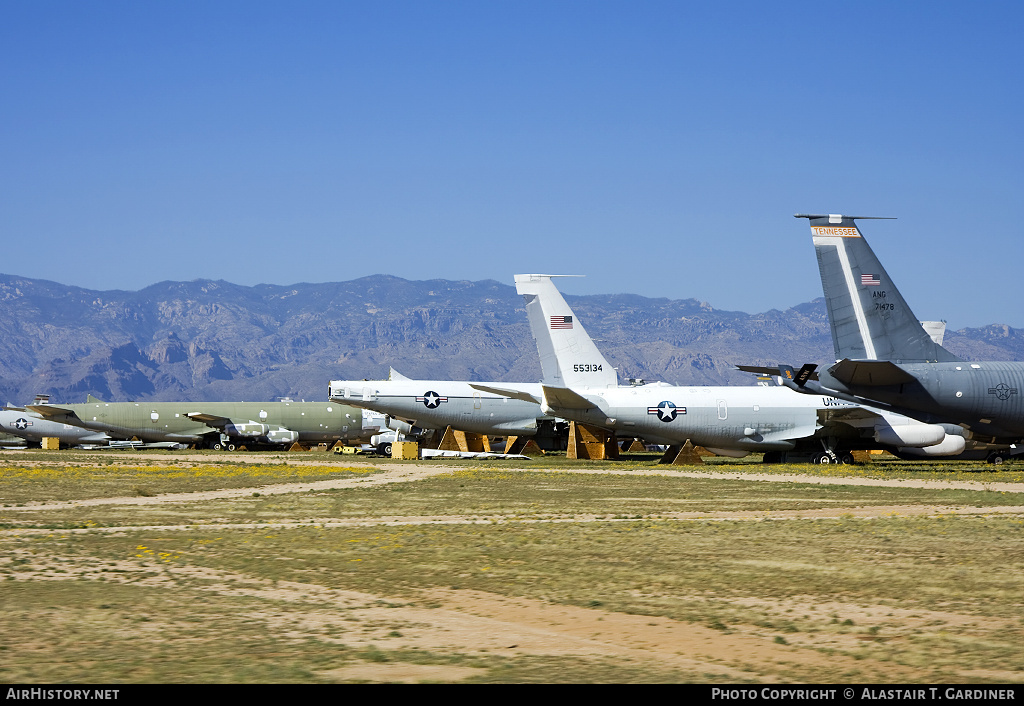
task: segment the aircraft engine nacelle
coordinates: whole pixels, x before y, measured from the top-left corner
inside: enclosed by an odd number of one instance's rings
[[[256,438],[267,435],[270,430],[268,425],[249,421],[251,422],[236,424],[227,424],[224,428],[224,433],[229,436],[234,437],[247,437]]]
[[[947,435],[944,440],[940,443],[921,448],[915,447],[902,447],[897,450],[912,455],[925,457],[958,455],[964,451],[966,442],[962,436],[952,435]]]
[[[276,444],[292,444],[299,440],[299,432],[283,428],[269,431],[266,435],[269,443]]]
[[[386,443],[394,443],[400,439],[400,433],[393,431],[389,431],[377,435],[373,435],[370,439],[370,444],[375,447],[379,446]]]
[[[944,442],[947,436],[945,430],[939,425],[919,423],[913,424],[902,424],[893,426],[880,424],[875,426],[874,440],[879,443],[891,446],[904,447],[930,447]]]
[[[398,433],[407,437],[419,437],[427,433],[427,430],[404,421],[389,416],[385,418],[385,426],[390,429]]]

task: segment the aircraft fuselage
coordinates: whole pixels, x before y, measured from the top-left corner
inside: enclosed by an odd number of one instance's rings
[[[58,406],[75,413],[66,421],[87,429],[104,432],[116,438],[136,438],[151,442],[167,441],[185,443],[194,443],[222,431],[230,437],[265,439],[268,432],[283,430],[295,432],[295,440],[311,443],[356,439],[363,437],[361,410],[334,403],[292,402],[94,402]],[[230,424],[222,430],[188,416],[191,414],[204,414],[230,419]]]
[[[782,387],[717,387],[642,386],[633,388],[577,391],[596,404],[596,408],[585,410],[545,406],[545,411],[562,417],[612,430],[625,435],[641,437],[653,443],[682,444],[688,439],[695,445],[749,452],[794,450],[803,438],[812,437],[820,429],[819,412],[823,409],[855,406],[849,403],[828,397],[805,396]]]
[[[914,381],[896,385],[877,386],[844,384],[825,371],[819,372],[819,383],[825,388],[889,406],[896,411],[929,423],[949,423],[963,425],[974,434],[1014,440],[1024,439],[1024,362],[976,362],[964,361],[936,363],[895,363],[899,368],[913,377]]]
[[[469,382],[459,381],[388,380],[384,381],[330,381],[330,399],[335,402],[371,409],[408,422],[422,428],[444,430],[448,425],[460,431],[499,436],[511,435],[531,436],[537,433],[537,420],[546,418],[539,404],[511,398],[474,389]],[[525,383],[478,383],[525,391],[540,398],[540,385]]]
[[[45,419],[34,413],[17,410],[0,410],[0,431],[17,436],[28,441],[39,443],[44,437],[51,438],[57,438],[61,444],[69,445],[88,444],[105,444],[110,438],[101,432],[94,431],[70,424]]]

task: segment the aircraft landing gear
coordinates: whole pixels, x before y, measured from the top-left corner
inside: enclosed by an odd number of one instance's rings
[[[811,463],[816,464],[825,465],[838,463],[839,460],[833,451],[824,451],[822,452],[817,452],[811,456]]]
[[[385,442],[378,445],[376,450],[379,455],[383,456],[390,457],[392,453],[392,442]]]
[[[1008,456],[1006,452],[994,451],[988,455],[987,459],[988,463],[999,465],[1003,464]]]
[[[852,453],[847,451],[826,450],[821,452],[816,453],[811,456],[811,463],[824,465],[833,464],[852,465],[856,464],[856,460]]]

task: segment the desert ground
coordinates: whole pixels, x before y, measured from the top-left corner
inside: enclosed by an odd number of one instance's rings
[[[2,451],[0,455],[0,680],[11,683],[515,682],[866,683],[1003,683],[1024,681],[1024,465],[879,462],[851,467],[769,466],[722,459],[692,467],[659,467],[656,456],[639,455],[615,462],[575,462],[549,457],[523,461],[410,461],[304,453]]]

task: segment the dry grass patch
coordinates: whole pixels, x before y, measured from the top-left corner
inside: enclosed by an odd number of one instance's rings
[[[352,467],[341,465],[312,466],[228,463],[215,464],[136,465],[0,465],[0,506],[10,507],[30,502],[79,500],[93,498],[130,496],[151,497],[158,494],[198,492],[221,489],[254,487],[274,483],[297,482],[311,482],[377,473],[374,467]]]
[[[852,517],[857,508],[944,506],[1020,506],[1022,494],[924,488],[805,484],[647,475],[463,469],[406,482],[372,485],[397,466],[348,487],[271,496],[209,497],[171,504],[19,509],[6,508],[5,516],[38,529],[33,533],[0,532],[0,644],[20,645],[10,660],[0,660],[0,679],[12,682],[311,681],[627,681],[947,682],[1024,680],[1024,626],[1019,586],[1024,578],[1024,522],[1018,517]],[[330,520],[379,522],[388,517],[437,517],[481,522],[461,525],[324,526]],[[682,509],[707,512],[715,521],[661,519]],[[729,520],[724,513],[776,512],[774,521]],[[830,512],[829,519],[782,519],[792,509]],[[149,523],[174,525],[177,531],[129,527]],[[215,521],[250,524],[241,528],[208,526]]]

